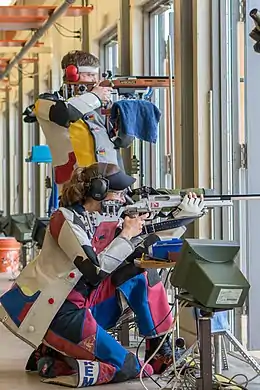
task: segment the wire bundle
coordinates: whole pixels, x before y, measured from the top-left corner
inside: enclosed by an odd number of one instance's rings
[[[170,333],[172,333],[173,353],[173,363],[160,377],[155,380],[151,378],[158,386],[162,390],[166,389],[169,390],[197,390],[197,378],[201,377],[200,366],[199,337],[197,325],[197,341],[189,351],[189,354],[184,353],[182,357],[177,362],[175,361],[174,346],[174,337],[175,325],[182,309],[187,306],[187,303],[181,303],[178,312],[176,312],[171,326],[167,333],[163,336],[161,343],[153,354],[145,363],[141,370],[140,377],[140,381],[145,390],[149,390],[147,386],[144,384],[143,375],[146,366],[153,358],[159,350]],[[228,378],[222,375],[214,374],[213,377],[213,390],[247,390],[248,383],[256,379],[260,375],[256,375],[249,380],[245,374],[235,374],[232,378]],[[244,381],[241,383],[234,381],[239,377],[243,377]],[[138,356],[138,350],[143,340],[142,340],[137,349],[137,358]],[[171,310],[172,312],[173,306]]]

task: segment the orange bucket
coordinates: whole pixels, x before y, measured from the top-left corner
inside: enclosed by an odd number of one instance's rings
[[[0,237],[0,273],[3,273],[18,270],[21,245],[14,237]]]

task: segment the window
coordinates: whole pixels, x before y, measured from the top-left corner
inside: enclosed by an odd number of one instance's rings
[[[35,171],[36,167],[35,163],[29,163],[31,164],[27,164],[28,180],[27,191],[28,189],[28,199],[27,208],[29,212],[35,212],[35,206],[36,208],[35,199],[36,192],[35,183]],[[26,144],[27,154],[31,152],[32,148],[35,144],[35,127],[34,123],[30,123],[32,124],[28,124],[28,130]],[[34,100],[34,96],[32,92],[28,94],[28,99],[29,105],[33,104]]]
[[[1,153],[2,157],[1,168],[1,187],[0,191],[1,201],[1,208],[0,210],[3,210],[5,215],[7,214],[7,199],[6,195],[7,191],[6,186],[6,176],[7,168],[6,170],[7,156],[7,139],[6,133],[7,129],[6,124],[6,116],[7,114],[5,110],[2,115],[2,132]]]
[[[107,40],[101,40],[100,43],[100,53],[101,73],[101,77],[103,72],[111,71],[113,76],[118,75],[119,73],[119,60],[118,45],[117,36],[115,32],[108,35],[110,36],[105,39]],[[116,94],[112,94],[112,101],[116,101]]]
[[[10,142],[11,159],[10,163],[11,175],[11,200],[10,209],[12,214],[18,213],[19,209],[19,171],[18,166],[19,148],[20,146],[17,141],[19,139],[18,134],[19,130],[18,121],[18,106],[16,102],[10,106],[11,111],[11,115],[10,122],[11,128],[10,130],[12,135]]]
[[[115,75],[119,73],[119,64],[118,45],[117,36],[116,32],[112,32],[106,39],[102,39],[100,42],[100,56],[101,68],[101,72],[111,71],[113,75]]]
[[[213,123],[213,144],[217,145],[221,151],[221,158],[213,160],[213,175],[214,179],[212,185],[214,189],[225,194],[236,193],[239,191],[239,181],[238,168],[235,162],[235,152],[240,131],[244,132],[239,123],[239,115],[243,115],[243,107],[241,107],[241,112],[237,111],[239,86],[237,74],[242,71],[238,69],[237,54],[237,39],[242,39],[237,35],[238,29],[236,23],[233,19],[233,8],[234,3],[230,0],[226,0],[221,3],[220,11],[220,25],[219,21],[213,22],[217,25],[219,37],[213,37],[212,54],[212,62],[213,70],[219,68],[219,76],[216,71],[212,71],[213,79],[213,86],[220,85],[217,88],[213,87],[213,95],[216,97],[213,100],[213,110],[218,111],[217,104],[219,105],[219,122]],[[234,239],[235,234],[234,215],[236,204],[234,208],[224,208],[221,210],[214,210],[214,216],[218,215],[221,211],[220,226],[213,229],[213,238],[218,238],[230,240]],[[218,83],[215,80],[219,78]],[[219,88],[219,93],[216,89]],[[216,156],[220,153],[215,153]],[[215,55],[219,52],[219,55]]]
[[[174,95],[170,100],[169,88],[154,90],[152,101],[160,110],[162,115],[159,125],[159,135],[156,145],[145,144],[143,147],[143,162],[151,160],[150,166],[144,166],[144,170],[143,174],[146,185],[151,185],[158,188],[159,187],[172,188],[174,180],[173,168],[174,156],[174,130],[171,119],[173,114],[173,103]],[[145,73],[154,76],[162,76],[169,77],[170,65],[174,76],[173,46],[173,25],[174,21],[172,5],[162,5],[156,9],[146,12],[146,18],[148,18],[147,28],[149,37],[149,60],[146,65]],[[147,57],[147,51],[143,54]],[[168,61],[171,57],[171,62]],[[146,44],[144,46],[146,51]]]
[[[243,23],[238,22],[238,12],[239,4],[231,0],[220,1],[218,12],[212,7],[212,82],[213,88],[212,111],[213,115],[212,132],[212,159],[213,163],[212,180],[212,187],[217,193],[228,194],[244,193],[245,170],[237,157],[239,151],[238,147],[244,144],[244,106],[243,102],[244,96],[244,42]],[[234,202],[233,208],[225,207],[219,210],[215,209],[212,213],[213,217],[212,234],[213,239],[235,240],[240,242],[240,257],[236,259],[242,271],[246,272],[245,239],[246,219],[245,205],[239,202]],[[241,319],[236,311],[230,311],[229,318],[232,331],[240,341],[244,331],[241,326]]]
[[[108,43],[104,45],[104,57],[105,71],[107,70],[111,70],[113,75],[119,74],[118,73],[118,66],[119,68],[118,59],[118,42],[115,40],[113,40]]]

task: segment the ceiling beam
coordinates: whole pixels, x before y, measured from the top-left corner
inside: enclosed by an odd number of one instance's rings
[[[21,30],[32,30],[39,29],[43,23],[47,21],[51,15],[52,15],[56,8],[55,6],[0,6],[0,31]],[[64,14],[65,17],[76,17],[85,16],[89,14],[93,9],[93,5],[89,5],[84,7],[80,6],[72,6],[68,8]]]
[[[53,50],[52,47],[43,46],[41,47],[32,47],[32,48],[28,50],[27,54],[48,54],[52,53]],[[0,46],[0,55],[5,54],[15,54],[20,52],[21,48],[22,47],[15,47],[5,46],[7,47]]]

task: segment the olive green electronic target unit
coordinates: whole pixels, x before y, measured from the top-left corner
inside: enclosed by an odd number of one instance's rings
[[[32,235],[32,240],[36,242],[39,249],[41,249],[43,245],[44,240],[47,227],[49,225],[50,219],[51,218],[44,218],[40,217],[42,218],[36,218],[33,228]]]
[[[32,241],[32,230],[34,222],[35,217],[33,213],[25,213],[23,214],[17,214],[6,217],[4,224],[2,228],[5,235],[15,237],[16,240],[21,243],[24,244]]]
[[[250,285],[236,264],[234,259],[238,254],[240,248],[238,244],[233,241],[212,240],[202,239],[185,239],[175,267],[171,276],[171,284],[180,289],[179,297],[189,297],[203,307],[215,310],[221,309],[224,310],[229,310],[243,305],[250,289]]]

